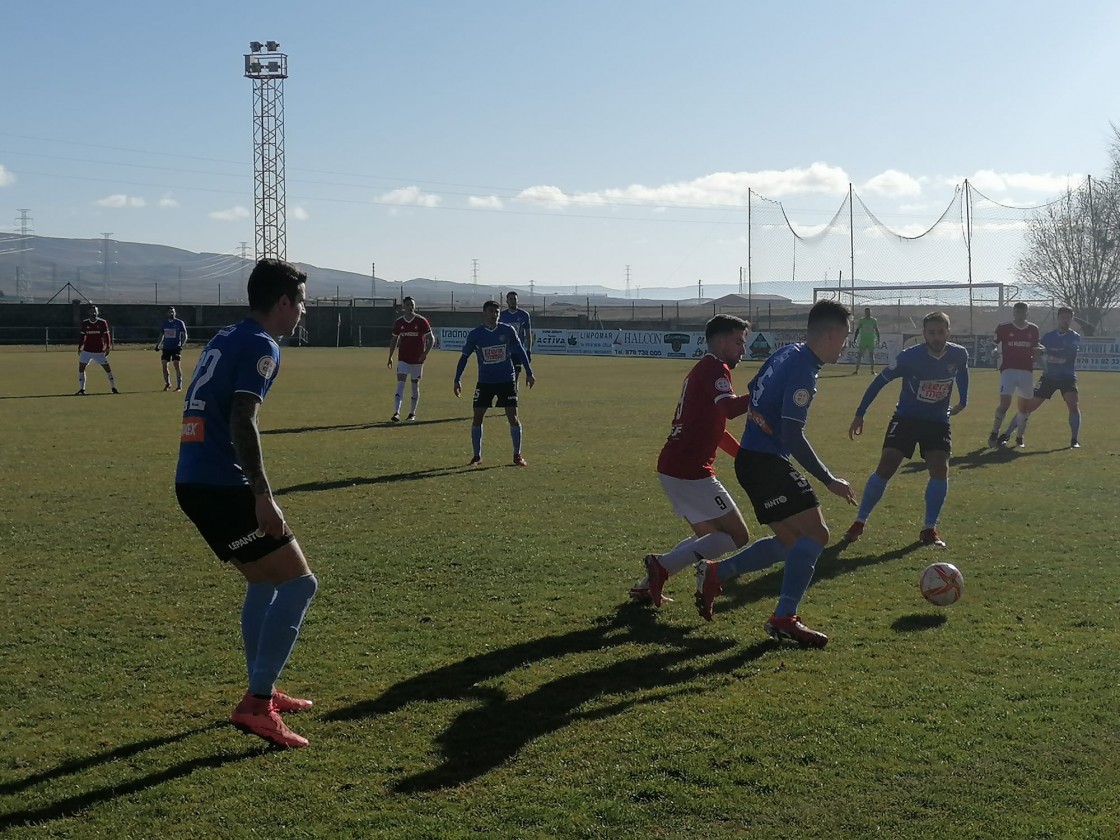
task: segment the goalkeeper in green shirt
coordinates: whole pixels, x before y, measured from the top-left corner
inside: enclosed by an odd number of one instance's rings
[[[875,376],[874,359],[874,354],[880,340],[880,336],[876,318],[872,317],[870,308],[865,308],[864,316],[858,323],[855,335],[857,350],[856,367],[853,375],[858,374],[862,360],[866,354],[871,366],[871,374]]]

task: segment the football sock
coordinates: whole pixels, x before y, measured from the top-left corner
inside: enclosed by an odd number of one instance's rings
[[[781,593],[775,612],[775,616],[782,617],[796,614],[800,603],[811,582],[817,560],[825,546],[808,537],[800,537],[789,550],[786,558]]]
[[[109,383],[112,388],[115,388],[115,378],[113,372],[107,372],[107,375]]]
[[[513,447],[513,451],[515,455],[522,451],[522,427],[520,423],[510,426],[510,433]]]
[[[275,599],[266,611],[262,622],[257,651],[249,681],[249,690],[251,694],[268,697],[272,695],[275,684],[295,645],[303,619],[317,590],[317,579],[314,574],[308,574],[283,582],[277,586]]]
[[[471,430],[471,434],[473,454],[476,457],[481,457],[483,433],[483,426],[480,425],[476,426],[472,425]]]
[[[1025,437],[1030,414],[1021,412],[1016,416],[1017,430],[1017,437]]]
[[[659,562],[671,576],[697,562],[698,559],[714,559],[736,548],[734,539],[726,532],[714,532],[700,537],[694,536],[684,540],[671,550],[660,557]]]
[[[948,479],[938,479],[930,478],[927,483],[925,494],[926,509],[924,527],[929,528],[935,527],[938,521],[940,513],[947,496],[948,488]]]
[[[78,380],[80,390],[85,390],[86,384],[86,373],[83,371],[79,373]]]
[[[883,496],[888,484],[888,480],[881,477],[874,471],[867,480],[861,499],[856,519],[861,522],[866,523],[872,512]]]
[[[999,434],[1001,426],[1008,410],[1003,408],[996,410],[994,417],[994,422],[991,435],[996,436]]]
[[[411,391],[410,413],[415,415],[420,395],[420,387],[418,381],[413,381]]]
[[[250,582],[247,587],[241,615],[241,626],[247,670],[251,678],[254,665],[264,617],[276,594],[276,587],[270,582],[263,581],[259,582]]]
[[[404,389],[405,385],[403,381],[397,383],[397,386],[394,398],[394,413],[399,414],[402,405]]]
[[[1081,423],[1081,413],[1080,410],[1069,414],[1069,423],[1071,430],[1071,435],[1073,440],[1079,440],[1079,435]]]
[[[718,564],[717,573],[720,580],[725,582],[746,573],[762,570],[782,561],[786,556],[786,548],[775,536],[757,540]]]
[[[169,374],[165,372],[163,376],[164,381],[165,385],[169,386],[170,384],[170,378]]]

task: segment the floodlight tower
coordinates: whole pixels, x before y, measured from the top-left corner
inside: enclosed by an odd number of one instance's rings
[[[285,190],[283,81],[288,75],[286,54],[279,53],[280,45],[277,41],[252,41],[249,53],[244,55],[246,77],[253,80],[254,112],[255,259],[271,257],[286,259],[286,197]]]
[[[30,267],[30,253],[34,247],[30,237],[32,232],[30,212],[30,208],[22,208],[17,211],[20,215],[18,221],[20,238],[19,239],[20,261],[17,271],[16,297],[20,302],[33,300]]]

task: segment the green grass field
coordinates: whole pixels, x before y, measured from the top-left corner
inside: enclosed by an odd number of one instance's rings
[[[427,368],[418,424],[388,424],[395,378],[384,366],[384,350],[290,349],[262,415],[265,467],[321,584],[281,686],[316,700],[316,710],[287,720],[313,743],[305,750],[274,752],[224,723],[245,684],[238,621],[243,588],[237,574],[215,562],[172,496],[182,395],[163,393],[157,354],[122,348],[111,356],[123,395],[109,397],[103,372],[91,366],[88,398],[77,400],[74,352],[0,351],[0,532],[5,570],[0,589],[0,832],[12,837],[697,838],[1065,838],[1114,837],[1120,824],[1120,728],[1117,723],[1120,574],[1116,561],[1120,376],[1083,375],[1084,449],[1069,451],[1065,408],[1057,399],[1034,414],[1025,451],[983,451],[997,392],[994,371],[973,372],[971,405],[953,423],[956,449],[941,529],[948,551],[916,548],[926,478],[918,466],[903,465],[859,544],[824,554],[801,613],[832,638],[824,651],[779,648],[760,629],[779,591],[781,568],[729,584],[710,625],[693,610],[691,574],[669,581],[673,602],[658,612],[625,603],[645,552],[666,550],[689,532],[662,497],[653,469],[688,363],[633,359],[537,357],[538,387],[524,394],[526,470],[514,469],[504,417],[487,420],[483,469],[468,469],[470,404],[451,393],[454,353],[435,354]],[[873,466],[898,386],[879,396],[860,441],[847,440],[847,425],[869,376],[826,367],[808,433],[829,467],[860,489]],[[948,610],[927,606],[917,591],[918,572],[937,558],[956,563],[966,576],[966,597]],[[823,503],[836,543],[854,511],[826,492]],[[726,455],[716,467],[760,535]],[[746,364],[735,377],[742,391],[755,367]]]

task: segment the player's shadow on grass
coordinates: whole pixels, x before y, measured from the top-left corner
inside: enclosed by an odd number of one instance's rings
[[[10,828],[67,818],[80,814],[101,803],[128,796],[164,783],[189,776],[199,770],[214,768],[260,755],[270,748],[264,746],[239,753],[210,755],[179,762],[164,769],[127,781],[114,781],[106,786],[70,796],[46,805],[0,815],[0,833]],[[216,729],[225,725],[216,723],[171,736],[149,739],[84,758],[66,762],[55,768],[0,786],[0,795],[10,795],[41,783],[130,757],[144,751],[176,743],[192,736]]]
[[[345,424],[322,426],[309,426],[262,430],[260,435],[302,434],[311,432],[364,430],[393,427],[410,427],[468,421],[470,417],[458,417],[427,420],[420,420],[394,423],[390,421],[382,421],[359,424]]]
[[[475,705],[459,713],[436,739],[443,760],[440,766],[399,779],[392,787],[401,794],[450,788],[474,780],[508,761],[530,742],[575,722],[605,719],[640,704],[663,701],[667,696],[706,691],[706,686],[696,681],[709,676],[730,673],[774,649],[769,641],[742,648],[731,640],[691,635],[697,628],[677,628],[658,621],[650,609],[626,605],[613,616],[588,629],[544,637],[481,654],[399,682],[376,697],[330,713],[324,719],[339,722],[387,714],[418,702],[470,701]],[[639,652],[606,665],[564,673],[517,697],[506,690],[486,683],[534,664],[585,653],[598,655],[612,647],[658,645],[654,652]]]
[[[1064,448],[1041,450],[1032,450],[1003,447],[992,449],[981,447],[965,454],[952,456],[950,462],[950,469],[965,470],[969,469],[984,468],[996,465],[1009,463],[1027,457],[1051,454],[1055,452],[1063,451]],[[928,472],[926,464],[920,460],[915,460],[904,464],[899,471],[907,474]]]
[[[378,476],[356,477],[318,482],[310,482],[282,488],[274,491],[274,495],[285,495],[294,493],[327,491],[367,485],[376,485],[407,481],[412,481],[457,474],[497,468],[501,465],[480,466],[468,467],[464,464],[454,466],[444,467]]]
[[[891,629],[899,633],[914,632],[937,628],[947,623],[947,616],[943,613],[915,613],[899,617],[892,623]]]
[[[880,555],[867,555],[850,559],[840,556],[852,550],[853,544],[842,540],[823,551],[817,562],[810,587],[816,586],[822,581],[854,572],[862,568],[900,559],[922,547],[918,541]],[[716,601],[716,612],[722,612],[762,600],[775,599],[780,595],[784,572],[784,564],[779,563],[774,568],[759,576],[740,583],[738,579],[725,584],[723,590],[724,597]]]

